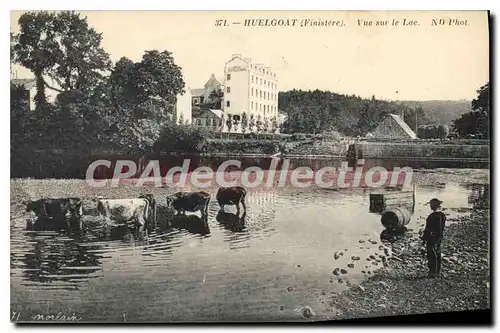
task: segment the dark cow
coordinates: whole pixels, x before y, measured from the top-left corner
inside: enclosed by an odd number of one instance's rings
[[[243,207],[245,212],[246,212],[245,198],[247,194],[247,192],[243,187],[238,186],[234,187],[219,188],[216,198],[221,208],[221,211],[224,211],[224,205],[236,205],[237,209],[237,213],[239,216],[240,210],[239,204],[241,203]]]
[[[26,206],[26,212],[34,212],[39,220],[45,220],[49,219],[59,221],[66,221],[67,227],[70,227],[72,223],[76,221],[80,224],[80,219],[83,215],[82,200],[79,198],[62,198],[56,199],[49,198],[45,199],[40,199],[36,201],[29,201],[25,202]]]
[[[173,195],[168,197],[167,198],[167,205],[172,208],[180,214],[185,214],[186,211],[191,212],[195,212],[199,210],[203,215],[208,215],[208,207],[210,200],[210,194],[203,192],[186,193],[182,192],[178,192]]]
[[[156,202],[152,194],[142,194],[136,199],[99,199],[98,201],[97,208],[101,216],[108,220],[112,220],[117,223],[127,225],[132,223],[137,227],[139,232],[144,231],[144,228],[150,229],[156,226]]]

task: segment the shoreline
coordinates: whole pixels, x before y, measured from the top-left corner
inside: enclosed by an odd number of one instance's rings
[[[353,285],[343,292],[331,296],[327,305],[335,315],[335,319],[354,319],[403,315],[486,309],[490,309],[490,267],[489,263],[490,235],[490,209],[474,209],[468,214],[448,219],[442,244],[442,276],[438,278],[427,278],[427,264],[418,232],[409,230],[401,239],[393,243],[384,242],[392,255],[387,256],[387,265],[375,271],[373,275],[357,285]],[[425,218],[417,220],[422,229]]]

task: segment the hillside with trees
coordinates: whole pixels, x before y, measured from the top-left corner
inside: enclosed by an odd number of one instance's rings
[[[327,91],[314,90],[314,91],[292,90],[279,93],[279,109],[287,115],[287,120],[283,126],[283,132],[288,133],[319,133],[331,131],[336,131],[349,136],[363,136],[377,127],[380,122],[391,113],[400,115],[403,111],[405,120],[411,128],[415,130],[415,124],[421,125],[435,123],[435,119],[427,114],[421,106],[412,107],[399,103],[376,99],[374,95],[371,99],[366,99],[353,95],[342,95]]]
[[[420,107],[423,109],[428,116],[434,118],[438,124],[451,125],[455,119],[466,113],[471,111],[471,101],[463,100],[459,100],[455,101],[451,100],[431,100],[427,101],[401,101],[401,103],[411,108]]]

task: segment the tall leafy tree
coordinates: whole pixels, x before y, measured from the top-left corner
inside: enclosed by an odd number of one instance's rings
[[[243,133],[246,133],[248,126],[248,124],[249,120],[246,112],[245,111],[242,115],[241,122],[241,129]]]
[[[45,104],[45,86],[58,91],[67,91],[76,89],[86,91],[95,88],[103,78],[104,74],[110,67],[109,55],[101,47],[102,36],[93,29],[88,26],[87,19],[72,11],[65,11],[54,13],[40,11],[23,13],[18,21],[20,31],[16,38],[16,42],[13,48],[15,61],[33,72],[37,81],[37,94],[35,100],[39,106]],[[58,84],[59,88],[50,86],[44,79],[45,74]]]
[[[13,47],[13,55],[16,62],[32,71],[36,79],[37,92],[35,96],[35,101],[37,110],[43,109],[47,104],[45,92],[45,82],[43,76],[55,67],[57,59],[55,54],[58,49],[59,45],[56,39],[55,18],[55,14],[43,11],[41,12],[26,12],[18,19],[19,29],[19,33],[16,37],[16,41]]]
[[[102,35],[89,26],[86,18],[73,11],[61,11],[53,19],[55,24],[53,24],[56,35],[55,39],[59,46],[53,52],[56,63],[55,67],[48,71],[48,75],[65,91],[76,89],[86,91],[95,88],[103,78],[105,73],[111,69],[111,63],[108,53],[101,47]]]
[[[472,101],[471,105],[472,111],[463,115],[454,121],[453,127],[457,133],[461,136],[476,135],[483,138],[488,138],[490,133],[489,132],[490,104],[490,87],[489,82],[477,90],[478,96]]]

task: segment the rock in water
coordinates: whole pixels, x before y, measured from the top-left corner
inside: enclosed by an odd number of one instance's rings
[[[339,274],[340,269],[339,268],[335,268],[332,272],[334,275],[338,276]]]
[[[351,259],[354,260],[360,260],[360,257],[358,256],[352,256]]]
[[[343,274],[347,274],[348,273],[347,270],[343,269],[340,269],[340,273]]]
[[[302,315],[306,318],[310,318],[311,317],[315,314],[310,307],[306,306],[301,310]]]
[[[354,268],[354,264],[352,263],[350,263],[346,265],[348,266],[346,267],[350,268]]]
[[[364,240],[360,240],[357,242],[361,243],[365,243],[365,241]]]
[[[337,252],[335,252],[334,257],[335,261],[336,260],[340,257],[340,254]]]

